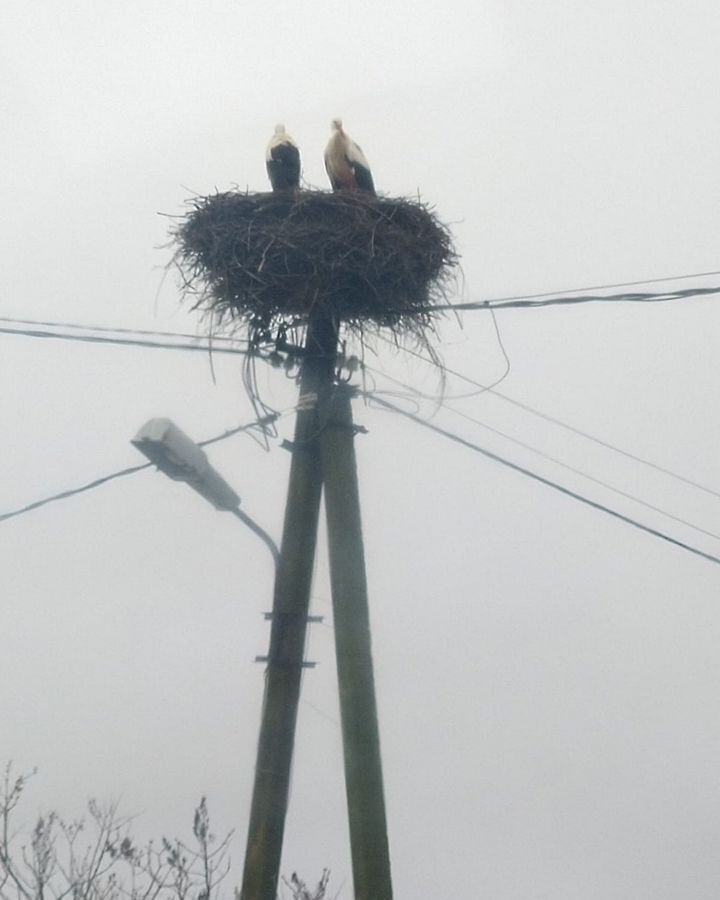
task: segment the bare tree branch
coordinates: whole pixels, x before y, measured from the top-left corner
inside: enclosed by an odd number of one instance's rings
[[[94,800],[88,801],[86,818],[67,821],[54,812],[39,816],[26,844],[19,845],[20,830],[13,832],[15,814],[29,775],[14,777],[8,765],[0,789],[0,900],[221,900],[219,886],[230,870],[229,845],[232,831],[215,845],[206,799],[202,798],[194,813],[192,846],[178,839],[162,838],[158,844],[151,841],[143,847],[135,846],[130,833],[131,818],[120,816],[118,802],[101,804]]]

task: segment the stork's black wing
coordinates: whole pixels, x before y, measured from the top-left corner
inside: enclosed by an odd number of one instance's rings
[[[274,191],[293,190],[299,188],[300,174],[300,155],[297,147],[288,143],[283,143],[277,145],[270,150],[270,157],[266,162],[267,173]]]

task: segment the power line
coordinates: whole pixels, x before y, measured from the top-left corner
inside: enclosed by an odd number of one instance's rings
[[[652,293],[625,293],[607,296],[590,296],[587,292],[660,283],[666,283],[720,275],[720,270],[693,273],[623,282],[592,285],[579,288],[567,289],[530,294],[509,295],[465,303],[437,305],[427,309],[444,309],[471,310],[487,308],[501,308],[551,305],[557,303],[577,303],[595,301],[646,301],[655,302],[692,296],[699,296],[720,293],[720,287],[698,288],[670,292]],[[140,335],[226,342],[239,342],[235,337],[225,335],[203,337],[187,333],[105,326],[90,326],[78,323],[28,319],[0,316],[0,322],[57,328],[68,328],[86,331]],[[540,300],[547,300],[547,303],[534,303]],[[247,339],[240,342],[247,344]]]
[[[507,394],[491,386],[487,386],[457,370],[442,365],[442,370],[479,389],[478,393],[487,392],[514,406],[621,455],[720,499],[720,492],[652,461],[617,446],[573,425],[514,398]],[[403,347],[402,351],[432,366],[438,365],[432,360],[420,353],[407,347]],[[378,335],[379,338],[397,349],[396,345],[388,338]],[[417,391],[420,395],[430,399],[436,399],[431,396]]]
[[[636,528],[715,563],[720,564],[720,558],[705,552],[649,526],[643,524],[615,510],[563,486],[490,451],[419,416],[371,394],[366,394],[377,403],[415,422],[432,431],[528,477],[595,509],[599,510]]]
[[[114,479],[137,473],[142,470],[151,467],[152,463],[147,463],[127,468],[99,478],[79,487],[67,490],[36,501],[16,510],[0,515],[0,523],[53,502],[62,500],[93,489]]]
[[[444,407],[469,421],[494,433],[565,469],[583,477],[627,499],[631,500],[678,523],[686,526],[715,539],[720,541],[720,534],[713,532],[665,510],[601,479],[564,462],[528,444],[486,424],[458,410],[443,404]]]
[[[540,457],[573,473],[589,480],[625,498],[637,503],[678,523],[686,526],[717,540],[720,540],[720,534],[714,532],[697,525],[692,522],[665,510],[603,480],[565,462],[541,450],[526,442],[512,436],[469,415],[442,401],[441,407],[531,452]],[[424,396],[411,386],[404,383],[384,373],[378,372],[378,374],[411,391],[420,396]]]
[[[443,371],[479,388],[479,392],[488,392],[510,404],[635,461],[716,497],[720,499],[720,492],[631,452],[618,447],[600,438],[505,394],[491,385],[485,385],[456,370],[443,366]],[[0,333],[43,338],[144,347],[154,349],[165,349],[250,355],[251,351],[238,348],[214,347],[210,344],[196,345],[104,337],[93,335],[82,336],[23,329],[7,329],[0,327]],[[15,319],[0,316],[0,321],[44,325],[51,327],[66,327],[89,332],[100,331],[198,339],[193,336],[181,333],[87,326],[76,323],[62,323]],[[661,279],[653,281],[669,281],[716,274],[720,272],[707,272]],[[431,365],[436,363],[419,353],[404,346],[403,351]],[[216,336],[213,341],[231,342],[236,340],[226,336]],[[397,349],[397,344],[379,334],[379,338]],[[652,283],[651,281],[626,283],[628,284]],[[418,391],[419,396],[430,397]],[[532,295],[541,298],[546,294]],[[617,285],[596,286],[599,287],[612,287]]]
[[[649,303],[666,302],[700,296],[720,294],[720,285],[706,288],[695,288],[664,292],[645,292],[623,293],[612,295],[582,294],[568,296],[548,295],[535,295],[535,298],[520,298],[504,300],[482,300],[457,303],[435,304],[420,308],[418,311],[430,313],[438,311],[474,311],[484,309],[494,310],[516,308],[538,308],[557,305],[573,305],[594,302],[616,303],[621,302],[642,302]]]
[[[114,333],[191,339],[192,340],[216,340],[230,342],[248,343],[247,339],[238,339],[227,335],[207,336],[192,335],[194,334],[122,327],[96,326],[71,322],[64,322],[16,318],[0,316],[0,322],[25,325],[58,328],[67,328],[89,332],[95,332]]]
[[[62,500],[93,489],[113,480],[130,475],[151,467],[152,463],[148,462],[123,469],[96,479],[79,487],[60,492],[29,504],[16,510],[0,515],[0,523],[36,509],[53,502]],[[242,425],[205,440],[198,442],[198,446],[206,446],[225,439],[238,433],[259,427],[263,428],[278,419],[282,413],[268,415],[248,424]]]
[[[571,294],[585,294],[590,291],[606,290],[622,287],[628,287],[659,283],[666,283],[720,275],[720,270],[701,272],[628,281],[593,285],[576,288],[548,291],[539,293],[508,295],[475,302],[480,309],[486,303],[503,303],[520,300],[530,300],[559,297]],[[193,334],[119,327],[91,326],[77,323],[15,318],[0,316],[0,321],[9,323],[38,326],[79,329],[89,331],[150,335],[155,336],[196,339],[205,339]],[[212,340],[235,341],[234,337],[219,335]],[[708,289],[714,292],[720,289]]]
[[[549,291],[532,294],[523,294],[491,298],[485,302],[494,303],[499,303],[518,300],[530,300],[570,294],[584,294],[589,291],[608,290],[621,287],[630,287],[658,283],[664,283],[720,275],[720,270],[710,271],[663,277],[623,282],[593,285],[577,288]]]
[[[235,347],[213,346],[209,343],[203,344],[186,344],[117,337],[110,337],[91,334],[64,334],[57,332],[33,329],[17,329],[0,327],[0,333],[14,335],[37,338],[43,338],[92,343],[141,347],[155,349],[190,351],[197,351],[217,353],[248,355],[249,350]]]
[[[695,288],[658,293],[640,292],[611,295],[576,295],[561,297],[551,297],[543,299],[521,299],[499,302],[480,302],[476,304],[454,305],[448,308],[457,309],[474,309],[488,306],[493,309],[526,308],[537,308],[555,305],[571,305],[592,302],[666,302],[694,297],[714,295],[720,293],[720,285],[706,288]]]
[[[272,412],[260,417],[251,423],[241,425],[221,433],[213,437],[197,442],[197,446],[204,447],[219,442],[238,433],[244,432],[257,427],[264,430],[266,426],[270,425],[290,412],[294,411],[296,407],[292,407],[278,412]]]
[[[449,310],[462,311],[471,311],[483,309],[536,308],[554,305],[572,305],[591,302],[665,302],[678,299],[719,294],[720,286],[705,288],[696,288],[660,293],[641,292],[610,295],[577,294],[573,296],[559,296],[570,292],[550,292],[524,296],[520,295],[464,303],[436,304],[424,309],[428,312]],[[15,334],[34,337],[56,338],[70,340],[155,347],[164,349],[211,350],[213,341],[232,342],[234,338],[221,335],[207,338],[208,344],[204,345],[171,344],[154,342],[125,340],[117,338],[81,337],[34,330],[0,328],[0,333]],[[0,317],[0,321],[11,323],[38,325],[46,327],[60,327],[99,332],[110,332],[187,338],[198,341],[199,337],[183,333],[162,332],[98,326],[93,328],[73,323],[47,322]],[[681,280],[718,274],[719,271],[649,280],[597,286],[580,290],[599,290],[623,285],[627,286]],[[216,347],[214,352],[235,353],[248,353],[245,349]]]

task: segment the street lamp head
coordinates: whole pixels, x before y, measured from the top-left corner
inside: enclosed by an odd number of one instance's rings
[[[240,503],[240,498],[220,475],[211,466],[204,451],[168,418],[157,418],[147,421],[130,442],[161,471],[174,480],[186,482],[217,509],[231,511],[237,509]]]

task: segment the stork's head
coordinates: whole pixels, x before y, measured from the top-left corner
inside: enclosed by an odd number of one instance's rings
[[[333,131],[342,132],[343,129],[342,120],[338,118],[336,118],[331,121],[331,128]]]
[[[275,135],[281,135],[285,133],[285,128],[284,124],[280,123],[276,125],[274,131]]]

